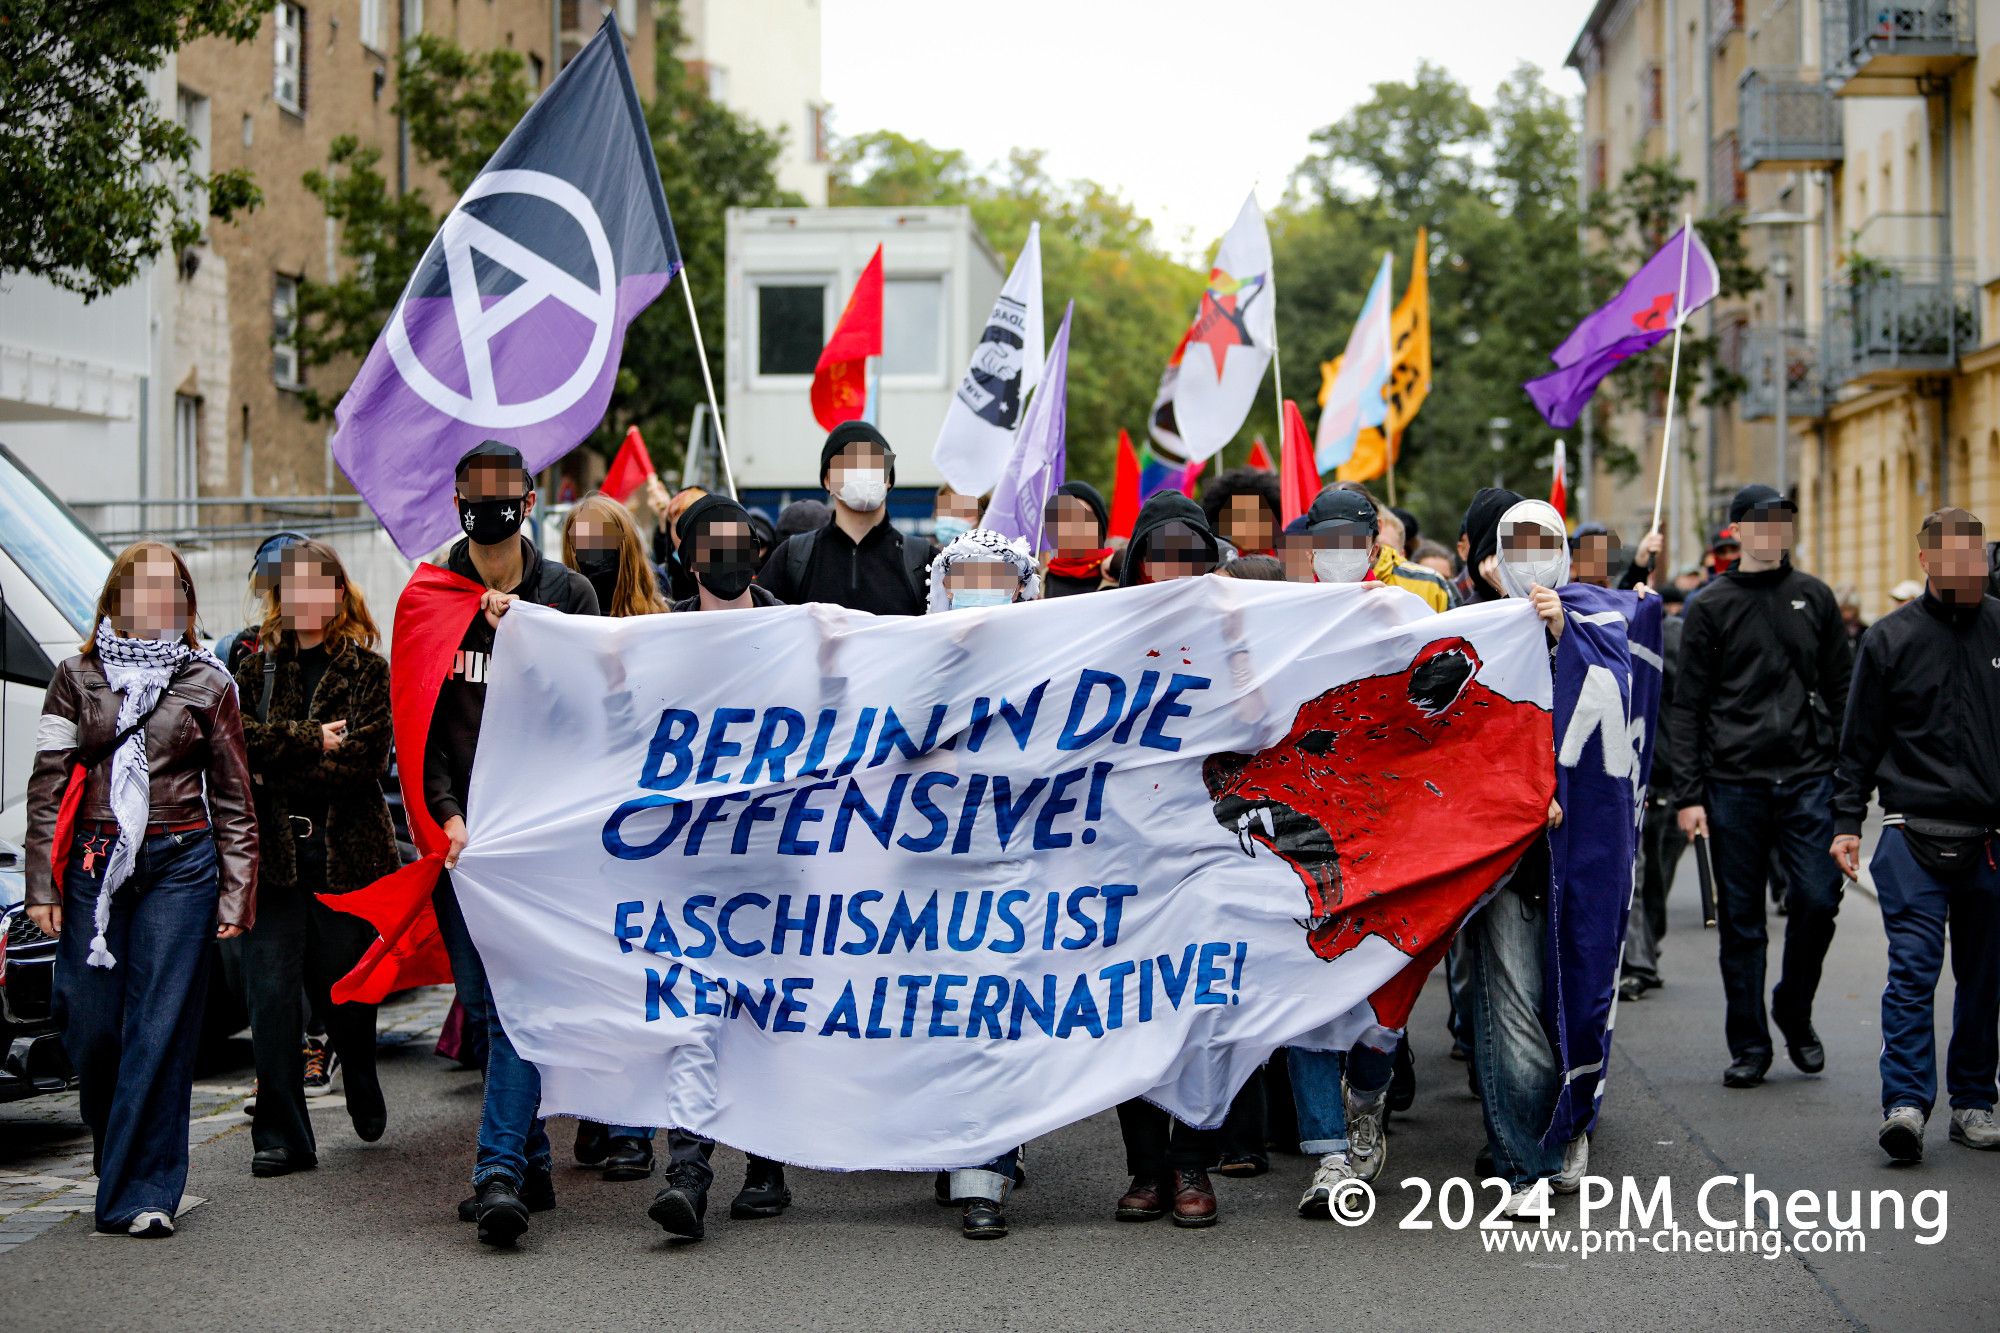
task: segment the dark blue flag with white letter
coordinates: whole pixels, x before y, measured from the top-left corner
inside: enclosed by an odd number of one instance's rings
[[[1558,799],[1566,817],[1550,834],[1551,874],[1543,1013],[1562,1071],[1561,1088],[1544,1143],[1566,1143],[1594,1124],[1609,1049],[1622,947],[1635,877],[1635,854],[1644,787],[1650,772],[1661,683],[1662,620],[1659,598],[1571,583],[1560,590],[1568,620],[1555,657],[1554,690]]]
[[[536,101],[445,218],[336,413],[334,456],[405,554],[418,557],[459,530],[452,497],[455,464],[471,446],[492,438],[515,445],[533,472],[554,463],[600,424],[615,380],[626,328],[665,288],[682,264],[647,128],[616,23],[610,18]]]

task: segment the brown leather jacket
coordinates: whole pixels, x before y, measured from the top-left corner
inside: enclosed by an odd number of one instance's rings
[[[144,731],[151,783],[150,821],[156,825],[209,821],[216,841],[220,874],[219,923],[249,927],[254,924],[258,851],[258,839],[239,705],[228,676],[211,665],[196,661],[180,672],[147,721]],[[77,750],[99,751],[117,735],[116,719],[122,696],[111,689],[94,655],[70,657],[61,664],[46,693],[41,730],[45,744],[74,725],[75,737],[67,748],[38,749],[27,792],[26,902],[33,906],[59,903],[49,864],[55,825]],[[89,771],[79,819],[116,822],[106,797],[111,765],[108,758]]]

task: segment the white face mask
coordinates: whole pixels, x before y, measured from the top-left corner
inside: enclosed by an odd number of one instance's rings
[[[972,609],[1008,605],[1014,600],[1013,594],[1006,589],[967,588],[949,592],[949,605],[952,610]]]
[[[1526,592],[1515,592],[1516,587],[1526,590],[1536,586],[1555,589],[1567,582],[1567,561],[1559,556],[1552,556],[1531,560],[1503,557],[1502,564],[1504,570],[1510,577],[1502,579],[1510,595],[1521,596]]]
[[[836,496],[842,503],[859,512],[873,512],[885,502],[888,487],[886,470],[871,468],[848,468]]]
[[[965,519],[950,515],[936,518],[934,525],[934,538],[940,547],[948,546],[970,531],[972,525]]]
[[[1312,558],[1315,575],[1320,583],[1354,583],[1362,581],[1370,566],[1368,548],[1332,548],[1314,549]]]

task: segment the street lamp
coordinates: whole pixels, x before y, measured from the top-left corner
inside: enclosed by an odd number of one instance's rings
[[[1506,445],[1505,432],[1512,426],[1509,418],[1495,417],[1488,420],[1489,440],[1490,446],[1494,454],[1495,471],[1493,484],[1495,489],[1504,489],[1505,482],[1502,459]]]

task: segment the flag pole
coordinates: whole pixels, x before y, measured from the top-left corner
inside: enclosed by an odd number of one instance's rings
[[[1399,443],[1400,431],[1385,434],[1386,467],[1388,500],[1392,507],[1397,504],[1395,462]]]
[[[1671,438],[1677,400],[1677,381],[1683,328],[1685,321],[1685,301],[1687,269],[1693,233],[1691,215],[1684,213],[1683,244],[1674,316],[1675,321],[1668,397],[1662,439],[1660,460],[1656,482],[1655,502],[1649,533],[1660,532],[1660,520],[1665,491],[1666,475],[1670,460]]]
[[[710,368],[706,358],[705,348],[688,277],[688,266],[684,261],[681,266],[680,277],[697,353],[697,357],[718,442],[718,448],[724,479],[732,499],[738,498],[721,413],[714,389]]]

